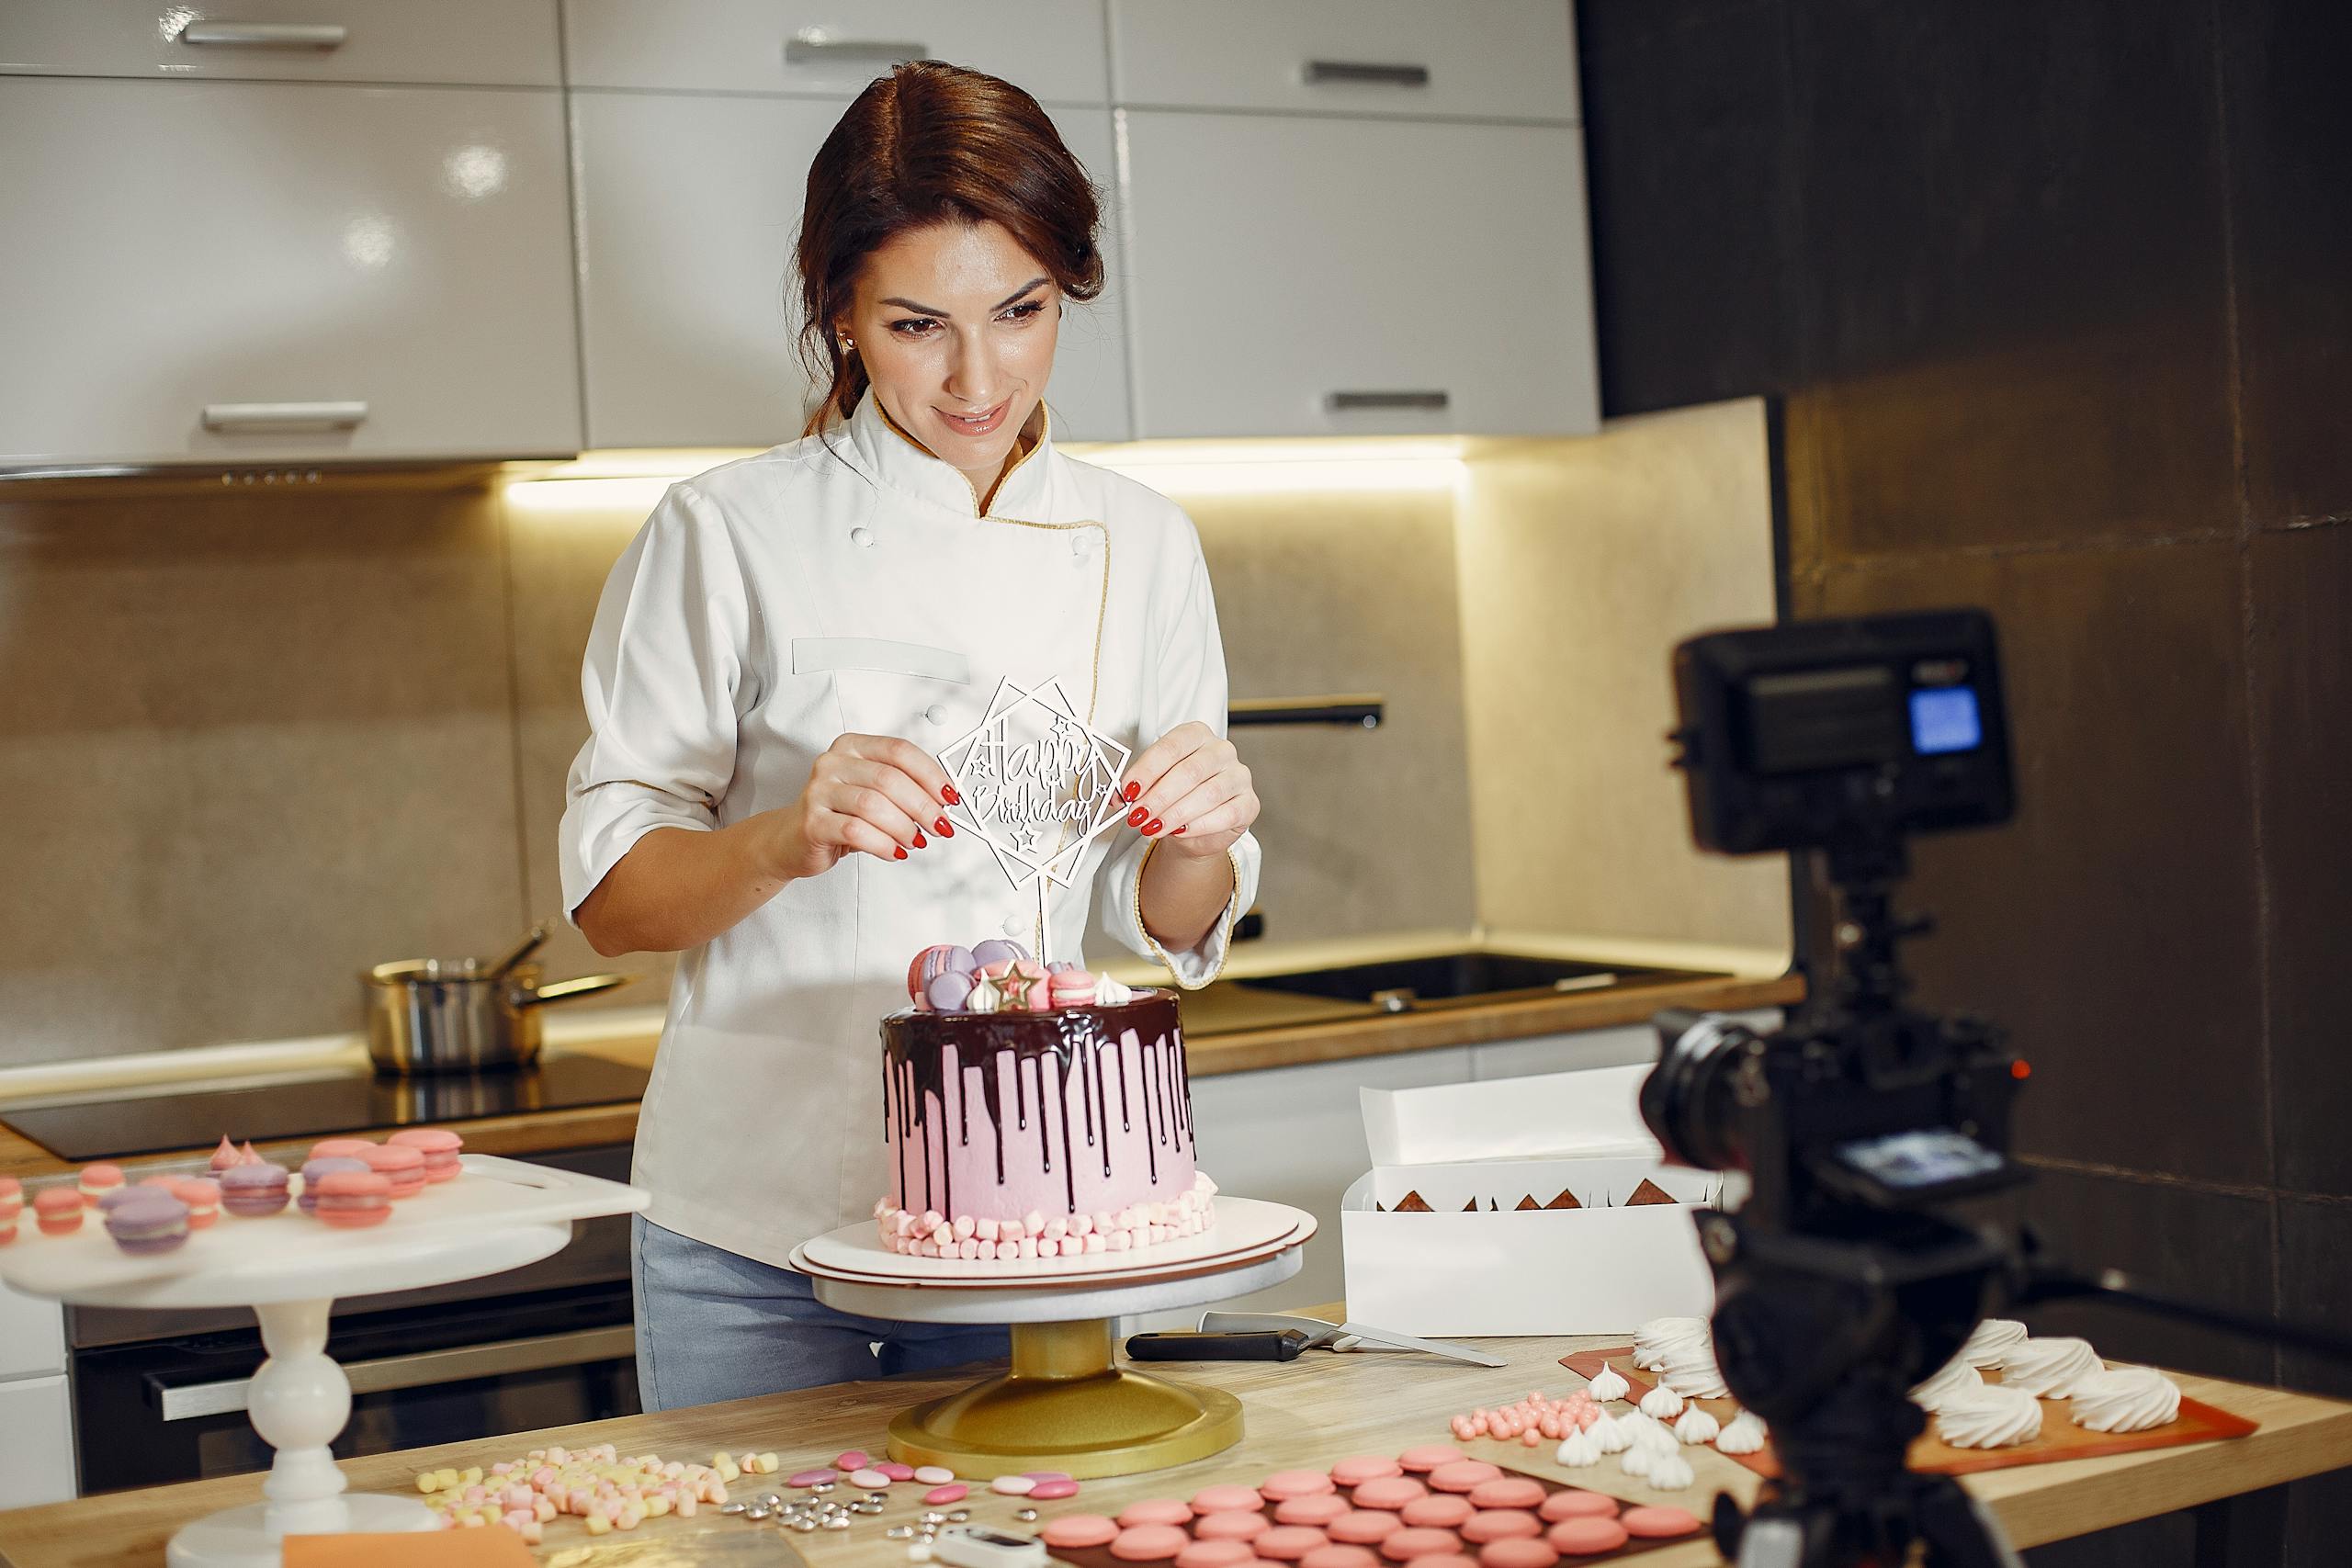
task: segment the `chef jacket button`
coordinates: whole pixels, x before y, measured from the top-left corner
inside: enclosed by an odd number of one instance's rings
[[[924,711],[923,716],[933,725],[944,725],[947,717],[947,711],[944,705],[934,703],[927,707]]]
[[[875,542],[874,535],[870,528],[861,525],[852,529],[850,536],[854,543],[862,547],[871,547]]]
[[[1083,533],[1072,535],[1070,541],[1071,552],[1074,558],[1083,560],[1092,553],[1093,542],[1091,536]]]
[[[1027,932],[1031,929],[1032,918],[1025,914],[1016,914],[1007,918],[1002,924],[1002,931],[1007,937],[1018,937]]]

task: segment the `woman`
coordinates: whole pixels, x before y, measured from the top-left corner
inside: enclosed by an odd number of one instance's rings
[[[1085,175],[1029,95],[987,75],[929,62],[903,64],[852,104],[812,163],[797,260],[808,352],[828,391],[803,440],[674,485],[611,573],[582,671],[591,737],[573,765],[561,837],[566,908],[599,953],[684,953],[638,1135],[635,1177],[653,1196],[635,1232],[639,1367],[647,1408],[690,1404],[1002,1354],[1002,1330],[943,1329],[849,1317],[821,1307],[785,1261],[799,1241],[866,1218],[886,1187],[876,1021],[904,999],[906,961],[926,944],[1003,935],[1075,955],[1093,903],[1104,934],[1197,987],[1214,978],[1258,873],[1251,779],[1223,736],[1227,683],[1205,567],[1190,520],[1159,494],[1054,451],[1044,402],[1063,303],[1100,292],[1097,205]],[[1034,892],[1013,890],[983,846],[953,836],[954,787],[933,753],[978,724],[1001,677],[1058,679],[1092,724],[1136,750],[1123,782],[1130,827],[1095,840],[1041,933]]]

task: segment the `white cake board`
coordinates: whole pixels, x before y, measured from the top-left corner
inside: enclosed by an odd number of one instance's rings
[[[344,1371],[324,1351],[331,1307],[337,1297],[416,1289],[504,1271],[550,1256],[569,1242],[573,1219],[640,1212],[650,1199],[642,1190],[600,1179],[492,1156],[465,1156],[463,1176],[395,1202],[391,1220],[367,1230],[336,1230],[293,1208],[266,1218],[222,1217],[171,1253],[132,1257],[115,1247],[95,1212],[71,1237],[42,1237],[27,1218],[17,1244],[0,1252],[0,1281],[22,1293],[96,1306],[147,1308],[252,1306],[269,1358],[253,1378],[247,1404],[255,1430],[277,1452],[261,1503],[223,1511],[182,1528],[167,1548],[169,1568],[278,1568],[284,1535],[426,1530],[437,1523],[430,1508],[413,1499],[377,1495],[350,1495],[328,1446],[348,1419],[352,1392]]]

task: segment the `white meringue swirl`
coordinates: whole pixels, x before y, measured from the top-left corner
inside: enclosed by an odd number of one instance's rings
[[[1930,1413],[1939,1412],[1952,1400],[1968,1397],[1986,1386],[1978,1370],[1964,1359],[1956,1358],[1911,1390],[1908,1396],[1911,1403]]]
[[[1643,1395],[1638,1406],[1640,1413],[1658,1421],[1671,1420],[1680,1415],[1685,1406],[1685,1398],[1662,1381]]]
[[[1630,1392],[1630,1385],[1623,1375],[1611,1367],[1605,1366],[1589,1382],[1588,1392],[1594,1401],[1604,1404],[1624,1400]]]
[[[1694,1469],[1688,1460],[1678,1452],[1657,1455],[1647,1477],[1650,1487],[1661,1491],[1680,1491],[1693,1484],[1695,1478]]]
[[[2027,1340],[2029,1332],[2025,1325],[2013,1320],[1985,1319],[1979,1323],[1955,1357],[1980,1370],[2002,1368],[2010,1351]]]
[[[2078,1337],[2030,1337],[2010,1350],[2003,1367],[2003,1386],[2040,1397],[2060,1399],[2068,1398],[2076,1382],[2103,1371],[2103,1364],[2088,1342]]]
[[[1987,1449],[2014,1446],[2032,1439],[2041,1431],[2042,1415],[2040,1402],[2032,1395],[2001,1385],[1986,1385],[1978,1393],[1950,1403],[1936,1416],[1937,1428],[1943,1440],[1958,1449]]]
[[[1675,1424],[1673,1430],[1678,1439],[1685,1445],[1701,1445],[1713,1442],[1720,1435],[1721,1427],[1715,1417],[1703,1408],[1694,1403],[1688,1407]]]
[[[2084,1376],[2072,1386],[2072,1416],[2077,1426],[2090,1430],[2111,1433],[2137,1432],[2169,1424],[2177,1417],[2181,1395],[2178,1386],[2162,1373],[2147,1367],[2120,1367]]]
[[[1723,1428],[1714,1444],[1719,1452],[1731,1455],[1745,1455],[1758,1452],[1764,1445],[1767,1429],[1762,1420],[1752,1412],[1743,1409]]]
[[[1571,1431],[1559,1443],[1555,1456],[1556,1463],[1568,1468],[1588,1468],[1598,1464],[1604,1452],[1590,1429],[1580,1427]]]
[[[1589,1427],[1584,1428],[1584,1435],[1590,1438],[1601,1455],[1623,1452],[1633,1444],[1633,1436],[1623,1420],[1604,1411]]]

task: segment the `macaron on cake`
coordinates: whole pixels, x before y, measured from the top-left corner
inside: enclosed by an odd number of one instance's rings
[[[396,1200],[406,1199],[424,1190],[426,1184],[425,1157],[422,1152],[412,1146],[387,1144],[370,1146],[364,1157],[370,1170],[386,1178],[390,1185],[390,1196]]]
[[[239,1165],[222,1172],[219,1179],[219,1201],[232,1215],[247,1218],[265,1217],[281,1212],[289,1201],[289,1174],[281,1167],[267,1162],[250,1166]]]
[[[306,1213],[314,1213],[317,1208],[320,1184],[328,1175],[339,1173],[369,1173],[369,1168],[364,1159],[334,1156],[314,1156],[302,1167],[299,1207]]]
[[[168,1252],[185,1245],[189,1234],[189,1206],[166,1190],[144,1188],[136,1190],[108,1210],[104,1223],[109,1235],[124,1253],[144,1256]]]
[[[435,1184],[456,1179],[461,1172],[462,1138],[457,1133],[438,1128],[413,1128],[395,1133],[388,1140],[389,1145],[416,1149],[424,1157],[424,1172],[427,1182]]]
[[[86,1205],[78,1189],[53,1186],[40,1191],[34,1199],[36,1223],[42,1235],[56,1236],[71,1235],[81,1227]]]
[[[78,1187],[85,1206],[96,1207],[106,1195],[126,1186],[125,1173],[119,1166],[111,1163],[100,1162],[85,1167],[81,1173]]]
[[[223,1189],[219,1181],[204,1178],[175,1179],[167,1190],[188,1207],[188,1227],[192,1232],[209,1228],[218,1222],[223,1199]]]
[[[392,1186],[388,1177],[367,1170],[334,1170],[321,1177],[316,1183],[314,1199],[311,1183],[305,1181],[305,1206],[315,1203],[314,1213],[331,1227],[357,1229],[379,1224],[390,1217]]]

